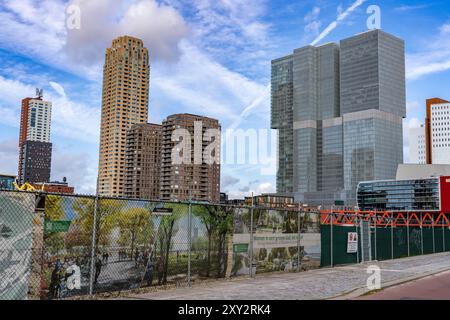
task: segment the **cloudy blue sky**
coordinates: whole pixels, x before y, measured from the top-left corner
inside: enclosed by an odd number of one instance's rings
[[[338,40],[367,30],[368,5],[378,5],[381,9],[382,29],[405,39],[407,54],[407,89],[408,117],[405,121],[405,129],[423,122],[425,98],[431,97],[450,99],[450,5],[449,0],[433,1],[386,0],[382,1],[350,0],[333,1],[327,0],[159,0],[0,0],[0,173],[15,173],[17,169],[20,102],[23,97],[33,96],[36,87],[44,88],[45,98],[53,102],[52,140],[54,145],[52,179],[60,179],[65,175],[80,193],[94,193],[97,172],[101,95],[102,67],[104,51],[114,37],[127,34],[142,38],[149,49],[152,61],[149,112],[149,121],[159,123],[169,114],[184,112],[200,114],[220,119],[223,128],[268,129],[270,125],[270,61],[318,39],[320,43]],[[222,171],[222,189],[234,197],[255,193],[275,191],[275,174],[266,169],[266,164],[253,165],[249,164],[237,165],[225,164]],[[66,30],[66,7],[76,3],[81,9],[81,28],[77,30]],[[405,134],[405,161],[408,161],[408,140]]]

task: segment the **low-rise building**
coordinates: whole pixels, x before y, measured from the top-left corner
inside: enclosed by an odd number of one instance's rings
[[[44,183],[40,183],[32,184],[32,186],[38,190],[47,192],[51,193],[72,194],[76,193],[75,192],[75,188],[69,185],[66,178],[63,178],[63,182],[56,181],[54,182]]]
[[[357,193],[358,209],[364,211],[404,211],[431,212],[435,211],[444,212],[450,212],[450,166],[418,165],[400,165],[398,171],[396,180],[388,180],[361,182],[358,186]]]
[[[258,196],[253,196],[253,201],[251,197],[245,197],[245,204],[250,206],[253,205],[258,207],[279,208],[286,208],[298,206],[295,202],[294,197],[275,194],[262,194]]]

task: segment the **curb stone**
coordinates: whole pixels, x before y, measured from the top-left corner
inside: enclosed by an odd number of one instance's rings
[[[426,273],[420,275],[407,277],[402,279],[390,281],[382,285],[381,291],[396,286],[410,282],[426,278],[435,275],[443,273],[450,271],[450,266]],[[323,300],[349,300],[357,298],[369,293],[375,290],[370,290],[365,287],[359,287],[348,291],[348,292],[329,298]]]

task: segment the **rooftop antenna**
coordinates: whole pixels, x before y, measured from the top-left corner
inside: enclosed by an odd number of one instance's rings
[[[36,88],[36,95],[40,100],[43,96],[43,89]]]

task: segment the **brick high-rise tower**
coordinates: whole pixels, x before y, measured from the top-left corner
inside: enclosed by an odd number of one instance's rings
[[[173,201],[186,201],[191,199],[199,201],[205,201],[213,203],[219,203],[220,199],[220,134],[221,126],[218,120],[201,116],[189,114],[177,114],[169,116],[163,123],[161,152],[162,150],[160,185],[160,196],[161,200]],[[179,150],[179,144],[186,139],[188,148],[183,150]],[[176,155],[182,155],[184,160],[180,163],[175,159]],[[184,132],[187,136],[180,138],[179,134]],[[210,148],[216,146],[216,148]]]
[[[146,199],[155,200],[159,199],[161,156],[162,126],[157,124],[137,124],[127,131],[126,158],[126,171],[124,189],[124,195],[128,198]]]
[[[97,190],[100,195],[121,196],[124,192],[126,135],[128,129],[134,124],[147,123],[148,115],[149,86],[150,68],[148,51],[145,47],[142,40],[128,36],[122,36],[112,41],[112,48],[106,49],[103,79],[103,91],[101,121],[101,130],[99,160],[99,169],[97,185]]]
[[[37,90],[37,98],[26,98],[22,100],[20,129],[19,140],[19,152],[18,179],[21,184],[27,182],[31,183],[38,182],[48,182],[50,177],[51,161],[51,150],[52,146],[50,142],[51,120],[52,103],[48,101],[44,101],[42,97],[42,91]],[[36,168],[36,163],[39,163]]]

